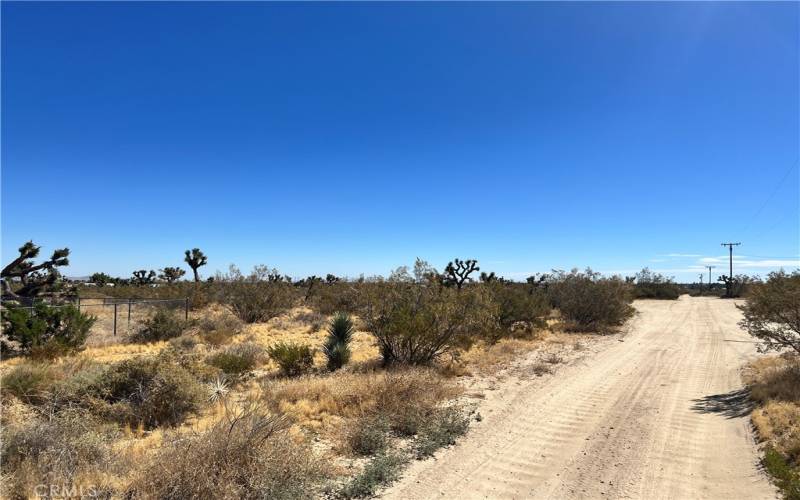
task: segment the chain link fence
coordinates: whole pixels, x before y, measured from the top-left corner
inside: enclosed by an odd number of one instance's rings
[[[160,310],[170,311],[188,320],[189,312],[189,299],[136,299],[114,298],[77,298],[72,304],[48,305],[48,307],[65,307],[71,305],[79,308],[81,312],[94,316],[96,320],[87,337],[87,345],[93,346],[106,345],[120,342],[138,330],[146,320]],[[35,306],[14,306],[14,307],[28,310],[35,314]]]

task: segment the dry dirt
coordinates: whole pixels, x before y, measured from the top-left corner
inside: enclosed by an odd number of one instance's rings
[[[750,427],[738,369],[755,355],[755,345],[737,326],[740,315],[732,301],[684,296],[679,301],[640,301],[635,303],[638,313],[623,333],[588,345],[581,356],[557,367],[555,375],[535,376],[530,372],[536,362],[519,364],[487,391],[478,408],[482,418],[457,445],[437,455],[435,459],[414,463],[401,481],[383,495],[387,498],[406,499],[451,498],[776,498],[775,490],[758,466],[758,455]]]

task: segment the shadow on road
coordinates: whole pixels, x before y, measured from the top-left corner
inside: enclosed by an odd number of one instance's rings
[[[727,418],[734,418],[746,416],[750,414],[754,406],[746,389],[738,389],[727,393],[711,395],[701,398],[693,400],[692,410],[699,413],[711,413],[723,415]]]

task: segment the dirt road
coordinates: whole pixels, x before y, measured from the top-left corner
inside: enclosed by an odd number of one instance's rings
[[[776,498],[776,492],[758,467],[758,457],[750,430],[738,370],[756,352],[750,338],[736,326],[740,314],[731,301],[683,296],[679,301],[637,301],[638,315],[629,323],[626,334],[578,362],[563,366],[549,379],[510,377],[501,384],[512,384],[496,398],[489,396],[480,409],[483,418],[459,444],[428,461],[415,463],[402,480],[384,496],[399,499],[459,498],[676,498]]]

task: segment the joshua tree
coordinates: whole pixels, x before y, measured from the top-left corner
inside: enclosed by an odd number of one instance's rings
[[[39,255],[40,247],[29,241],[19,248],[19,256],[0,271],[0,283],[2,287],[2,295],[4,299],[10,300],[31,299],[47,291],[53,291],[60,274],[56,268],[68,265],[69,248],[56,249],[49,259],[39,264],[35,264],[31,261]],[[10,281],[18,278],[23,285],[16,291],[12,290]]]
[[[154,282],[156,275],[155,271],[151,270],[150,271],[144,270],[139,270],[137,271],[133,271],[133,275],[132,282],[135,284],[140,286],[150,284]]]
[[[307,302],[311,295],[313,288],[316,283],[321,283],[322,279],[316,275],[312,275],[298,283],[307,287],[306,293],[303,301]]]
[[[481,282],[485,283],[489,283],[497,280],[496,274],[493,272],[488,273],[488,274],[484,272],[481,272],[479,279]]]
[[[340,281],[340,278],[332,274],[328,273],[326,276],[325,280],[328,285],[333,284]]]
[[[96,273],[92,274],[89,281],[94,284],[98,286],[104,286],[115,282],[115,279],[109,275],[101,272]]]
[[[164,267],[161,271],[159,278],[168,282],[171,283],[178,280],[185,275],[185,271],[183,269],[176,267]]]
[[[195,249],[185,251],[185,262],[190,266],[193,271],[195,283],[200,281],[198,272],[198,268],[207,264],[207,258],[199,248],[193,248]]]
[[[457,258],[453,262],[449,262],[444,272],[443,282],[445,286],[454,286],[460,290],[465,282],[473,280],[468,276],[472,273],[481,269],[477,266],[477,260],[469,259],[463,261]]]

